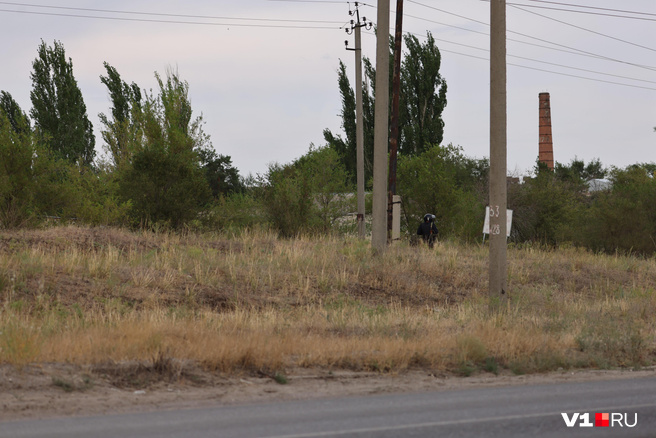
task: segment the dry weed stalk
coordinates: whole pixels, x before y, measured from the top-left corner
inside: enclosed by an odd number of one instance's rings
[[[134,361],[150,363],[165,351],[167,360],[190,360],[210,370],[229,372],[285,369],[297,366],[397,371],[419,366],[468,374],[477,370],[497,372],[500,366],[519,373],[574,367],[642,366],[654,363],[656,324],[651,316],[656,308],[656,262],[652,259],[599,255],[575,249],[548,251],[528,247],[509,249],[509,284],[512,295],[509,308],[491,316],[486,306],[487,256],[486,247],[469,247],[447,242],[439,243],[434,251],[402,244],[393,246],[382,256],[373,256],[366,241],[334,237],[310,239],[279,240],[274,235],[245,233],[239,236],[154,234],[66,227],[61,232],[71,240],[63,244],[56,231],[31,232],[28,238],[12,247],[0,246],[0,298],[0,362],[17,364],[48,361],[87,364]]]

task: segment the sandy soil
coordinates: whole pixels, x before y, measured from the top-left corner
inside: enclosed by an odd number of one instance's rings
[[[11,366],[0,366],[0,422],[20,419],[133,412],[289,400],[355,395],[497,386],[656,376],[656,367],[639,370],[569,371],[562,370],[553,373],[517,376],[509,374],[484,374],[468,377],[461,377],[434,373],[424,370],[416,370],[394,375],[371,373],[298,369],[286,375],[287,384],[277,383],[272,376],[217,376],[197,370],[173,377],[153,376],[132,366],[132,372],[110,373],[107,368],[85,368],[71,365],[53,364],[26,366],[19,370]]]

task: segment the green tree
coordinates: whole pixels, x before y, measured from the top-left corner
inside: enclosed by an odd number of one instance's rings
[[[328,128],[323,131],[324,138],[327,142],[339,155],[343,164],[349,173],[354,176],[357,174],[356,143],[356,101],[355,94],[350,84],[346,71],[346,65],[340,60],[338,79],[339,88],[342,99],[342,110],[341,114],[342,124],[342,128],[346,138],[333,134]],[[372,169],[367,169],[366,174],[370,174]],[[351,181],[354,185],[355,180]]]
[[[0,91],[0,111],[3,111],[15,133],[27,133],[31,130],[28,116],[20,107],[18,103],[14,100],[10,93],[4,91]]]
[[[348,173],[340,161],[339,156],[336,151],[328,147],[318,148],[310,147],[310,150],[295,163],[298,170],[309,180],[314,200],[315,212],[322,231],[327,232],[331,229],[336,219],[346,214],[349,201],[346,194],[348,190]]]
[[[55,41],[53,47],[49,47],[42,41],[38,49],[38,55],[33,64],[33,70],[31,74],[33,88],[30,94],[33,107],[30,113],[40,142],[48,146],[56,155],[73,163],[79,162],[85,165],[91,165],[95,156],[95,139],[91,123],[88,118],[82,94],[74,77],[72,59],[66,59],[65,51],[61,42]]]
[[[435,145],[418,155],[406,155],[399,158],[397,174],[399,190],[402,199],[405,224],[409,232],[413,233],[425,213],[435,214],[438,228],[442,236],[452,236],[470,240],[480,236],[484,214],[484,201],[485,191],[481,188],[486,184],[489,168],[488,160],[476,160],[463,155],[462,148],[449,145],[444,147]]]
[[[268,220],[283,237],[292,237],[301,233],[329,231],[337,218],[347,213],[346,208],[348,202],[345,193],[347,189],[347,174],[336,152],[328,147],[316,149],[311,147],[308,153],[292,163],[284,165],[271,164],[266,175],[260,177],[260,195]]]
[[[603,167],[599,159],[593,160],[586,165],[584,161],[576,158],[571,161],[569,165],[565,165],[557,162],[554,167],[554,171],[556,178],[562,181],[567,181],[578,184],[581,184],[592,179],[600,179],[605,177],[607,172]]]
[[[123,200],[131,202],[133,220],[139,224],[165,223],[175,228],[180,227],[197,218],[211,198],[211,191],[201,164],[200,151],[209,147],[209,137],[202,130],[202,116],[192,120],[192,111],[188,93],[189,87],[187,82],[180,79],[177,73],[168,72],[166,82],[156,73],[159,90],[159,95],[147,95],[138,116],[141,135],[138,148],[133,154],[130,164],[121,171],[119,177],[119,189]]]
[[[635,165],[622,169],[612,169],[610,177],[613,189],[597,194],[585,222],[585,227],[580,234],[579,242],[594,250],[636,252],[644,254],[653,254],[656,250],[656,181],[649,169],[643,165]]]
[[[565,241],[571,241],[574,234],[574,229],[573,225],[587,204],[587,199],[583,190],[584,186],[580,180],[561,179],[543,163],[537,163],[534,179],[525,179],[525,184],[512,186],[508,193],[508,208],[513,210],[513,236],[520,241],[533,241],[549,245],[556,245]]]
[[[129,85],[123,80],[115,68],[105,62],[104,65],[108,75],[100,77],[102,83],[106,85],[112,104],[110,120],[104,113],[99,114],[99,118],[104,127],[101,133],[106,149],[110,154],[111,160],[114,167],[119,167],[130,161],[135,150],[138,146],[140,131],[140,126],[138,119],[141,109],[142,94],[137,84],[133,83]]]
[[[33,166],[34,148],[27,118],[9,94],[3,91],[1,95],[0,116],[0,228],[7,228],[21,226],[25,224],[33,218],[34,214],[33,204],[34,178]]]
[[[406,34],[404,38],[408,53],[404,58],[401,73],[401,105],[403,109],[401,113],[400,125],[399,154],[414,155],[421,153],[433,145],[441,143],[443,139],[444,123],[442,117],[442,113],[447,103],[446,95],[447,89],[446,81],[440,76],[441,56],[432,34],[428,31],[426,43],[421,44],[413,34]]]
[[[239,193],[243,192],[245,188],[237,169],[232,164],[231,157],[219,154],[213,149],[205,148],[198,151],[201,164],[205,174],[205,177],[215,199],[235,193]]]
[[[422,45],[414,35],[406,34],[404,38],[407,49],[403,59],[401,71],[401,90],[399,106],[399,155],[414,155],[419,154],[435,144],[440,144],[443,139],[444,123],[442,119],[442,113],[447,103],[446,97],[447,87],[446,82],[439,73],[441,62],[441,55],[432,36],[429,32],[426,42]],[[329,146],[337,151],[352,179],[355,175],[356,140],[355,135],[356,118],[355,109],[355,94],[348,79],[345,66],[341,60],[338,72],[338,84],[342,100],[341,123],[345,138],[333,133],[329,129],[324,130],[324,138]],[[365,163],[365,180],[370,180],[372,173],[375,94],[375,69],[366,56],[363,61],[366,80],[363,86],[363,116]],[[393,39],[390,39],[390,49],[393,49]],[[392,71],[392,66],[390,62],[390,76]],[[389,62],[393,61],[392,55]]]

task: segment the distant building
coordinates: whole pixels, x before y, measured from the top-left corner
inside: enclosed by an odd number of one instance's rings
[[[592,179],[585,182],[588,187],[588,191],[591,193],[608,190],[612,189],[612,182],[608,179]]]

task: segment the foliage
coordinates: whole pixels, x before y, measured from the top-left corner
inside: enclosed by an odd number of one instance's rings
[[[206,228],[214,230],[235,230],[266,228],[267,225],[263,209],[262,203],[254,194],[249,191],[235,192],[224,196],[220,196],[212,206],[208,209],[204,224]]]
[[[442,235],[450,235],[469,240],[479,237],[481,230],[481,219],[484,215],[484,199],[479,185],[485,182],[488,172],[488,160],[478,160],[466,157],[462,154],[462,148],[450,145],[445,147],[435,146],[416,156],[400,156],[397,174],[399,193],[403,201],[403,210],[406,228],[412,233],[425,213],[435,214],[438,228]]]
[[[607,172],[603,167],[599,159],[593,160],[586,165],[584,161],[576,158],[571,161],[569,165],[564,165],[560,163],[556,162],[554,168],[555,177],[562,181],[567,181],[578,184],[581,184],[592,179],[601,179],[606,176]]]
[[[285,165],[271,164],[266,175],[260,178],[261,198],[269,221],[282,236],[291,237],[305,232],[328,231],[336,219],[345,214],[345,206],[348,202],[345,193],[347,189],[346,180],[347,173],[342,165],[336,152],[329,147],[316,149],[310,148],[308,153],[293,163]]]
[[[218,155],[214,149],[208,148],[198,150],[201,165],[205,173],[205,177],[215,199],[231,194],[243,192],[245,188],[237,170],[232,164],[231,157],[219,154]]]
[[[72,163],[79,162],[85,165],[91,165],[95,156],[95,140],[92,125],[88,118],[84,101],[80,90],[73,74],[73,67],[71,59],[66,60],[65,50],[61,42],[55,41],[53,47],[48,47],[42,40],[38,50],[38,55],[33,64],[33,71],[31,75],[33,88],[30,94],[33,107],[30,113],[33,120],[39,141],[45,145],[59,157],[67,160]]]
[[[105,62],[104,65],[108,76],[100,76],[101,82],[107,86],[112,104],[110,120],[104,113],[99,114],[99,118],[104,127],[101,133],[106,149],[109,153],[113,166],[118,168],[130,163],[133,155],[139,144],[140,126],[138,120],[141,109],[142,95],[140,89],[134,82],[130,85],[123,81],[115,68]]]
[[[427,41],[422,45],[414,35],[408,34],[404,37],[407,49],[401,68],[401,89],[399,107],[399,155],[416,155],[436,144],[442,143],[444,125],[442,113],[446,105],[446,82],[439,73],[441,62],[441,55],[432,36],[429,32]],[[348,79],[344,63],[340,61],[338,73],[338,82],[342,103],[342,128],[346,138],[332,133],[329,129],[324,130],[324,138],[329,146],[337,151],[342,162],[349,174],[351,183],[355,184],[356,148],[356,109],[355,94]],[[363,58],[365,82],[363,86],[363,117],[365,172],[365,181],[369,181],[372,175],[373,161],[375,69],[367,57]],[[389,46],[393,50],[393,39]],[[392,55],[389,62],[393,62]]]
[[[165,82],[156,74],[160,92],[156,97],[151,93],[146,96],[138,117],[142,135],[139,139],[140,143],[132,156],[130,165],[121,170],[119,176],[119,191],[123,202],[131,202],[131,216],[135,224],[151,224],[162,223],[177,228],[198,217],[210,199],[211,192],[200,163],[199,151],[208,145],[209,140],[202,130],[202,116],[192,120],[192,110],[188,95],[188,83],[180,79],[176,73],[169,72]]]
[[[571,239],[570,227],[580,205],[584,200],[584,185],[578,180],[573,182],[569,179],[559,179],[554,172],[550,171],[544,166],[538,165],[535,178],[526,179],[523,185],[513,185],[508,193],[508,208],[513,210],[512,237],[519,241],[535,241],[550,245],[554,245]]]
[[[345,214],[349,199],[346,197],[348,173],[340,163],[338,154],[330,148],[316,148],[311,147],[307,154],[298,159],[295,166],[310,180],[316,210],[322,231],[327,232],[337,218]]]
[[[653,254],[656,250],[656,181],[647,168],[639,166],[631,166],[623,170],[615,169],[611,172],[612,189],[601,193],[597,196],[587,215],[587,223],[586,232],[582,233],[579,243],[583,244],[596,250],[611,252],[618,250],[648,254]]]
[[[0,228],[10,228],[25,225],[32,219],[34,214],[32,201],[34,194],[35,187],[32,163],[34,152],[32,141],[32,137],[26,117],[20,117],[21,111],[7,93],[2,92],[2,107],[0,107]]]
[[[323,131],[324,138],[327,142],[338,154],[342,162],[349,174],[355,177],[357,172],[356,141],[356,101],[355,94],[350,84],[346,71],[346,66],[340,59],[339,68],[338,81],[341,97],[342,95],[342,110],[341,114],[342,122],[342,128],[345,134],[346,138],[333,134],[328,128]],[[371,157],[368,161],[369,166],[365,166],[365,175],[372,175]],[[351,180],[352,184],[355,184],[355,180]],[[372,149],[369,154],[365,154],[370,157]]]
[[[29,118],[25,112],[21,109],[19,105],[7,91],[0,91],[0,112],[3,112],[10,124],[13,131],[17,133],[27,133],[31,131]]]
[[[406,34],[404,38],[408,53],[404,58],[401,73],[401,118],[399,122],[401,133],[399,141],[399,153],[410,155],[420,154],[435,144],[441,144],[443,139],[444,123],[442,119],[442,113],[447,103],[446,96],[447,88],[446,81],[440,76],[441,56],[432,34],[428,31],[426,42],[422,45],[414,35]]]

